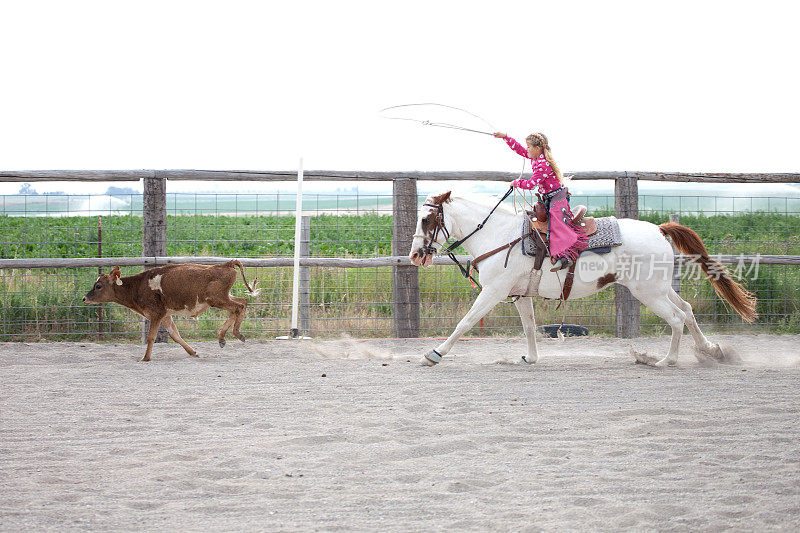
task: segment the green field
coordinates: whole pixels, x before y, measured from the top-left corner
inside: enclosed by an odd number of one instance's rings
[[[84,306],[79,300],[97,276],[97,268],[2,270],[0,296],[3,300],[1,340],[41,338],[74,339],[97,337],[98,309]],[[392,335],[391,268],[350,269],[312,268],[311,333],[319,336],[346,333],[360,337]],[[275,257],[293,254],[294,216],[169,215],[166,251],[173,256]],[[772,212],[748,212],[735,215],[681,215],[681,223],[698,231],[712,254],[800,254],[800,217]],[[98,253],[98,218],[92,216],[28,217],[0,216],[1,258],[66,257],[96,257]],[[366,257],[391,255],[392,215],[370,212],[359,215],[319,214],[311,218],[311,256]],[[797,267],[761,266],[756,280],[747,279],[745,284],[759,296],[760,321],[745,331],[800,332],[800,271]],[[433,267],[420,273],[422,335],[446,335],[470,306],[476,292],[452,267]],[[250,306],[244,331],[247,335],[262,338],[286,333],[289,326],[292,275],[290,268],[248,269],[248,279],[259,279],[263,292]],[[102,256],[141,256],[141,216],[130,215],[102,216]],[[707,282],[686,281],[682,294],[694,305],[700,322],[720,331],[744,327],[715,295]],[[592,298],[569,304],[567,321],[585,324],[595,333],[613,333],[613,291],[605,291]],[[130,311],[108,304],[102,310],[104,338],[139,338],[139,321]],[[473,334],[521,334],[520,323],[513,305],[500,304]],[[180,326],[187,338],[209,338],[222,316],[213,309],[196,323],[187,320]],[[559,322],[562,318],[551,301],[536,306],[539,323]],[[647,311],[643,311],[643,334],[664,333],[665,324]],[[668,219],[663,212],[641,211],[641,218],[658,224]],[[124,276],[139,271],[138,267],[123,269]],[[241,282],[234,289],[243,295]]]
[[[639,198],[640,211],[657,211],[662,213],[705,214],[739,214],[747,212],[786,213],[800,213],[800,197],[797,193],[778,196],[717,196],[694,191],[684,191],[665,189],[663,193],[640,193]],[[0,216],[38,217],[45,216],[70,217],[75,216],[140,214],[142,210],[142,194],[116,194],[110,195],[0,195]],[[176,215],[227,215],[248,217],[253,216],[291,214],[297,205],[294,192],[271,193],[167,193],[167,212]],[[392,213],[392,193],[357,193],[350,191],[346,193],[305,193],[303,201],[303,211],[308,214],[332,213],[361,215],[369,212]],[[573,195],[571,203],[587,205],[591,212],[614,209],[614,194]],[[420,204],[426,195],[419,195]]]
[[[268,257],[293,255],[294,216],[169,215],[167,226],[167,253],[174,256],[211,255],[235,257]],[[702,237],[711,254],[777,254],[800,255],[800,216],[763,212],[751,212],[735,215],[681,215],[680,222],[696,230]],[[98,253],[98,217],[37,217],[33,218],[0,216],[1,258],[60,257],[96,257]],[[392,217],[388,214],[368,213],[361,215],[341,215],[323,214],[311,217],[311,256],[370,257],[377,255],[391,255]],[[137,215],[111,215],[102,217],[102,256],[141,256],[142,217]],[[665,222],[669,218],[657,211],[642,211],[639,218],[656,223]],[[595,216],[606,216],[610,211],[594,210]]]

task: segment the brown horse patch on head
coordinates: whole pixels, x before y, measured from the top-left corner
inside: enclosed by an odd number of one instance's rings
[[[437,211],[433,211],[421,220],[421,225],[422,229],[425,233],[432,231],[432,228],[434,228],[436,223],[436,219],[438,215]]]
[[[437,219],[440,213],[438,210],[430,213],[421,220],[421,226],[423,231],[430,234],[431,239],[432,235],[435,230],[437,223]],[[434,205],[438,206],[451,201],[450,196],[452,191],[448,191],[437,196],[433,196],[427,205]]]

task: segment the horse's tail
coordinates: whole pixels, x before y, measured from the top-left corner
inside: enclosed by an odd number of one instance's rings
[[[699,264],[718,295],[729,303],[742,317],[746,322],[753,322],[758,316],[756,309],[757,299],[754,294],[746,289],[731,277],[726,267],[708,256],[708,252],[699,235],[692,229],[674,222],[667,222],[658,226],[663,235],[671,237],[674,244],[681,253],[690,256],[690,259]]]

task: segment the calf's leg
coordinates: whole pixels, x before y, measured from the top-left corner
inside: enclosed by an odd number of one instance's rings
[[[147,344],[146,351],[144,357],[140,361],[146,362],[151,360],[152,348],[158,332],[159,326],[165,315],[159,315],[157,316],[147,317],[150,321],[150,325],[149,330],[147,336]]]
[[[178,331],[176,325],[175,325],[171,316],[167,315],[162,321],[162,323],[172,339],[183,347],[189,355],[193,356],[198,357],[197,352],[193,349],[183,340]]]
[[[226,343],[225,336],[229,328],[236,323],[239,314],[243,315],[245,306],[234,300],[244,300],[239,298],[232,299],[229,295],[227,299],[217,298],[210,298],[206,301],[213,307],[225,310],[229,312],[228,318],[218,332],[218,340],[221,347],[224,347]],[[240,333],[236,337],[244,340]],[[238,327],[234,327],[234,334],[236,334]]]
[[[235,321],[235,316],[233,312],[229,312],[229,316],[228,317],[218,332],[218,340],[220,347],[225,347],[226,343],[225,335],[230,327]]]
[[[240,307],[236,314],[235,321],[233,325],[233,333],[240,341],[244,342],[246,339],[244,335],[240,333],[240,327],[242,323],[245,316],[245,311],[247,307],[248,303],[245,298],[237,297],[230,297],[234,302],[240,304]]]

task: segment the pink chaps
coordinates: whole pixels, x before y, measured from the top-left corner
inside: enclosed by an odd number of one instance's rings
[[[579,227],[572,223],[573,214],[570,209],[567,190],[562,189],[549,199],[548,211],[549,239],[550,256],[554,259],[565,257],[575,261],[587,245],[587,239]]]

